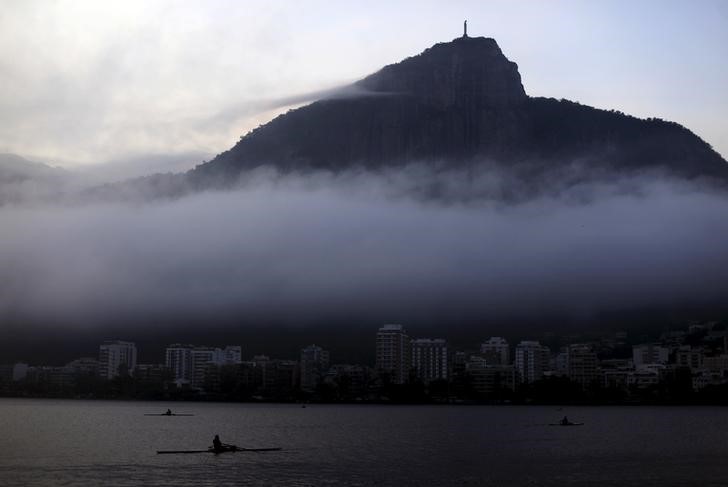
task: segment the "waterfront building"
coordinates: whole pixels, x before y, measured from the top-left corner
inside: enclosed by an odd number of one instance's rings
[[[99,374],[100,378],[108,380],[112,379],[118,376],[132,375],[137,363],[137,349],[134,343],[125,341],[115,340],[117,341],[105,341],[99,348]]]
[[[515,353],[515,368],[518,375],[518,380],[523,383],[531,383],[541,379],[545,371],[549,369],[550,352],[549,348],[541,344],[537,341],[522,341],[516,346]]]
[[[728,376],[728,354],[722,354],[716,356],[704,357],[703,362],[703,367],[707,370],[721,373]]]
[[[634,370],[630,364],[620,365],[615,360],[615,363],[607,365],[602,364],[601,369],[602,387],[610,389],[615,389],[623,391],[628,390]]]
[[[99,371],[100,364],[98,360],[92,357],[82,357],[69,362],[66,367],[73,369],[77,375],[90,376],[97,376]]]
[[[693,391],[699,391],[710,386],[720,386],[726,384],[726,378],[722,372],[716,370],[702,369],[692,375],[692,387]]]
[[[310,345],[301,350],[300,355],[300,389],[306,392],[313,392],[321,381],[324,375],[328,370],[329,366],[330,354],[320,346]]]
[[[676,365],[689,368],[692,371],[697,371],[703,367],[703,361],[704,357],[702,349],[698,349],[687,346],[681,346],[676,352],[675,357]]]
[[[197,346],[192,349],[192,376],[191,387],[199,389],[214,389],[213,383],[217,382],[219,378],[219,367],[226,365],[233,365],[241,363],[241,347],[228,345],[223,349],[215,347]]]
[[[490,365],[506,365],[510,364],[510,348],[508,343],[503,337],[490,337],[487,341],[481,344],[480,351],[482,355]]]
[[[475,356],[471,356],[466,365],[466,369],[470,382],[471,387],[477,394],[489,396],[507,391],[514,391],[516,382],[516,373],[513,365],[489,365],[486,358]]]
[[[411,341],[411,361],[412,368],[419,379],[426,383],[436,380],[446,380],[448,377],[448,349],[446,340],[442,339],[434,339],[420,338]]]
[[[360,399],[366,395],[371,373],[370,368],[364,365],[354,364],[337,364],[332,365],[324,380],[326,382],[333,384],[338,390],[340,396],[344,398],[358,398]]]
[[[17,382],[24,380],[27,376],[28,370],[29,367],[27,363],[15,363],[12,367],[12,381]]]
[[[569,373],[569,346],[565,346],[560,349],[558,353],[554,358],[553,363],[553,367],[554,375],[564,377],[568,377]]]
[[[173,379],[178,387],[189,385],[195,388],[204,389],[206,382],[214,381],[219,367],[224,365],[241,364],[241,346],[227,346],[223,349],[212,347],[177,344],[173,344],[166,348],[165,357],[165,365],[171,372]]]
[[[277,399],[292,399],[298,384],[298,380],[300,373],[298,361],[270,359],[267,355],[255,355],[251,361],[243,363],[240,367],[241,373],[241,384],[247,389],[255,394],[254,399],[272,398]]]
[[[569,359],[568,367],[569,373],[568,375],[570,380],[578,384],[584,389],[594,384],[599,384],[601,377],[598,358],[591,346],[584,344],[574,344],[569,346]]]
[[[658,385],[667,372],[666,366],[662,364],[647,364],[632,372],[629,378],[629,386],[639,389],[643,389],[652,388]]]
[[[230,365],[233,364],[238,364],[242,363],[242,347],[238,345],[227,345],[222,351],[222,363]]]
[[[669,348],[654,344],[641,344],[633,347],[633,363],[636,368],[649,364],[667,364],[669,357]]]
[[[217,371],[217,366],[222,363],[222,352],[219,348],[199,346],[192,349],[192,376],[191,387],[202,390],[207,389],[212,389],[210,382],[214,382],[214,378]]]
[[[191,384],[193,376],[193,372],[192,351],[195,346],[189,345],[185,345],[177,343],[167,347],[165,353],[165,365],[171,371],[172,378],[178,387]]]
[[[378,330],[376,338],[376,367],[377,371],[381,376],[395,384],[403,384],[408,381],[411,364],[410,354],[411,352],[411,346],[410,339],[407,335],[402,325],[396,324],[386,324]]]
[[[171,378],[171,373],[165,364],[138,364],[136,369],[135,376],[140,382],[147,384],[159,384],[161,388],[162,385]]]

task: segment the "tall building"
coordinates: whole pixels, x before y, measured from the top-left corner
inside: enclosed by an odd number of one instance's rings
[[[300,389],[307,392],[313,392],[321,381],[324,374],[328,371],[329,365],[329,352],[316,345],[310,345],[301,350],[300,357]]]
[[[193,369],[192,378],[192,387],[204,389],[207,382],[212,379],[216,380],[220,366],[237,364],[241,363],[241,346],[227,346],[223,349],[218,348],[198,346],[192,349],[192,365]]]
[[[104,379],[112,379],[120,375],[132,375],[137,362],[137,350],[135,344],[131,342],[121,341],[105,341],[99,348],[99,376]]]
[[[408,381],[411,361],[410,358],[411,347],[410,340],[402,326],[398,324],[386,324],[378,330],[376,340],[376,369],[380,375],[388,377],[391,382],[395,384],[402,384]]]
[[[212,347],[174,344],[167,347],[165,355],[165,364],[170,370],[174,379],[178,386],[187,384],[196,388],[204,388],[206,382],[215,375],[219,366],[241,363],[241,346],[227,346],[223,349]]]
[[[543,377],[543,373],[549,369],[550,352],[549,348],[541,344],[537,341],[522,341],[515,347],[515,367],[518,374],[518,379],[524,383],[531,383],[539,380]]]
[[[217,366],[222,364],[221,354],[221,350],[218,348],[200,346],[192,349],[192,364],[193,368],[192,373],[192,387],[205,390],[206,382],[216,374]]]
[[[557,376],[568,377],[569,373],[569,346],[565,346],[561,347],[554,360],[553,370]]]
[[[598,357],[591,346],[583,344],[574,344],[569,346],[568,361],[569,379],[573,382],[578,383],[584,390],[591,385],[601,381],[601,374]]]
[[[491,337],[485,342],[481,344],[480,351],[486,362],[490,365],[508,365],[510,362],[510,348],[508,343],[504,338],[498,337]]]
[[[166,348],[165,355],[165,365],[171,372],[173,379],[178,386],[192,383],[193,374],[192,349],[195,348],[191,345],[178,344],[173,344]]]
[[[415,339],[411,341],[411,365],[417,376],[421,380],[426,383],[441,379],[446,380],[448,377],[448,349],[446,340],[442,339]]]

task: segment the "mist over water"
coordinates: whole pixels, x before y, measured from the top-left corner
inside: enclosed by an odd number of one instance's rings
[[[208,327],[253,324],[301,326],[338,322],[378,324],[391,321],[445,326],[496,319],[510,328],[546,315],[566,316],[587,326],[600,313],[634,309],[688,307],[721,313],[716,304],[726,300],[728,276],[728,197],[720,190],[699,182],[685,182],[655,173],[618,177],[559,177],[528,184],[518,173],[493,169],[444,171],[420,164],[394,170],[282,175],[265,169],[246,175],[236,190],[200,192],[172,191],[175,197],[146,199],[147,192],[126,191],[108,199],[66,197],[60,202],[28,202],[0,207],[0,271],[0,321],[36,328],[98,329],[121,324],[131,332],[164,324],[203,322]]]

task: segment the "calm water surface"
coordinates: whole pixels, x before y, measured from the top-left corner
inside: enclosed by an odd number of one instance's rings
[[[151,485],[170,486],[285,485],[289,486],[542,485],[728,486],[728,408],[658,407],[520,407],[456,406],[380,406],[272,405],[0,399],[0,486],[32,486]],[[217,433],[223,441],[249,447],[283,447],[281,452],[220,454],[157,455],[156,450],[205,449]],[[549,427],[565,414],[586,425],[578,427]],[[167,407],[193,417],[164,417],[143,415],[165,411]]]

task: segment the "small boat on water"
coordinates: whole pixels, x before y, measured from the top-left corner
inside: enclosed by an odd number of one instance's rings
[[[239,452],[260,452],[279,451],[283,448],[278,447],[270,448],[249,448],[239,447],[235,445],[225,445],[220,448],[209,447],[204,450],[169,450],[157,451],[157,454],[183,454],[206,453],[211,453],[218,454],[232,452],[230,453]]]
[[[170,414],[164,413],[150,413],[148,414],[143,414],[146,416],[194,416],[194,414],[173,413],[168,413]]]
[[[566,415],[557,423],[550,423],[549,426],[580,426],[584,424],[585,423],[581,423],[571,422]]]
[[[173,413],[171,409],[166,409],[168,410],[164,413],[159,413],[145,414],[145,416],[193,416],[193,414],[185,414]]]

